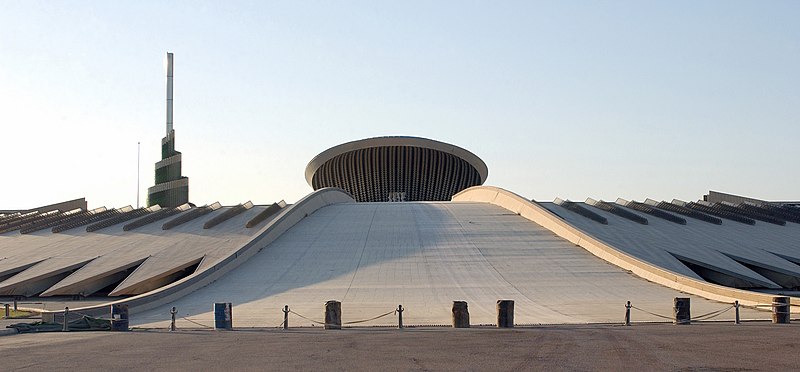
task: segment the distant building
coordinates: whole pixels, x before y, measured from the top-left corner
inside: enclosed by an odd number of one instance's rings
[[[439,201],[450,200],[453,195],[469,187],[483,184],[488,176],[488,168],[482,160],[471,152],[456,146],[428,139],[416,137],[377,137],[347,143],[333,147],[317,155],[308,165],[305,173],[307,182],[315,190],[326,187],[338,187],[350,192],[358,202]]]

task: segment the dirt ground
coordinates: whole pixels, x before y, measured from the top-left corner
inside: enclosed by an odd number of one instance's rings
[[[677,326],[668,324],[636,324],[629,327],[614,325],[572,325],[506,329],[481,328],[463,329],[437,328],[398,329],[371,328],[334,330],[310,329],[241,329],[232,331],[182,330],[172,333],[162,330],[135,330],[127,333],[85,332],[26,334],[0,337],[0,364],[3,370],[86,370],[113,369],[152,370],[489,370],[662,370],[667,371],[684,370],[697,371],[796,370],[800,365],[800,323],[781,325],[760,322],[735,325],[728,323],[707,323]]]

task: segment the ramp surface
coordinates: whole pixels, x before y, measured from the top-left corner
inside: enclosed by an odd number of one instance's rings
[[[170,306],[177,306],[180,327],[213,326],[212,303],[233,302],[234,327],[278,326],[283,320],[282,307],[287,304],[295,312],[313,320],[322,320],[324,303],[328,300],[341,300],[343,323],[362,320],[389,312],[401,304],[405,307],[404,322],[410,325],[450,324],[452,300],[468,301],[472,324],[490,324],[496,321],[495,303],[499,298],[516,300],[516,324],[623,322],[626,300],[643,310],[671,317],[673,297],[692,297],[692,314],[702,314],[726,308],[727,304],[709,301],[648,282],[602,260],[558,237],[548,230],[505,209],[486,203],[456,202],[411,202],[407,203],[343,203],[324,207],[300,222],[275,241],[235,270],[213,283],[170,304],[132,316],[131,323],[138,326],[167,326]],[[634,310],[634,321],[665,321],[657,316]],[[396,325],[396,316],[388,316],[359,325]],[[312,326],[312,321],[291,314],[289,326]],[[768,318],[768,314],[742,311],[742,318]],[[719,318],[733,319],[732,309]]]

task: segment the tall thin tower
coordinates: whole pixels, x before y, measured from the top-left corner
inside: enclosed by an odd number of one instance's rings
[[[188,202],[188,178],[181,175],[181,153],[175,150],[175,133],[173,126],[173,53],[168,52],[166,58],[166,136],[161,140],[162,160],[155,164],[155,185],[148,189],[148,206],[159,205],[163,207],[176,207]]]

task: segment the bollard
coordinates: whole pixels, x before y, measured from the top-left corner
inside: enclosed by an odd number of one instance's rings
[[[737,299],[734,303],[735,315],[735,324],[740,324],[740,315],[739,302]]]
[[[452,324],[453,328],[470,328],[470,322],[468,309],[467,302],[463,301],[453,301],[452,312]]]
[[[129,331],[129,313],[127,304],[112,304],[110,309],[111,313],[111,331]]]
[[[213,310],[214,308],[215,330],[232,330],[232,303],[214,303]]]
[[[284,314],[283,329],[286,330],[288,329],[288,320],[289,308],[286,304],[283,310]]]
[[[335,300],[331,300],[326,302],[325,307],[325,320],[324,329],[341,329],[341,302]]]
[[[772,323],[777,324],[786,324],[790,323],[790,301],[789,297],[773,297],[772,306]]]
[[[69,312],[69,307],[65,307],[64,312],[64,321],[62,331],[64,332],[68,332],[69,330],[68,320]]]
[[[687,324],[687,325],[691,323],[690,302],[690,298],[685,298],[675,297],[674,300],[673,314],[674,314],[674,324]]]
[[[5,314],[5,318],[10,318],[10,304],[4,304]]]
[[[403,329],[404,328],[403,323],[403,316],[402,314],[404,310],[403,309],[402,305],[398,305],[397,311],[398,317],[398,327],[399,329]]]
[[[626,326],[630,326],[631,324],[631,308],[632,306],[630,301],[627,301],[626,305],[625,306],[626,310],[625,315],[625,324]]]
[[[176,317],[177,311],[176,307],[173,306],[170,311],[171,317],[171,321],[169,331],[176,331]]]
[[[497,328],[514,328],[514,300],[497,300],[496,306],[497,314]]]

